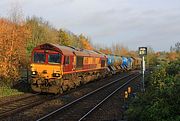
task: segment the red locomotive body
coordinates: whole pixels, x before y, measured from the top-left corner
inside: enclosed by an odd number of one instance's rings
[[[106,63],[107,59],[105,56],[96,52],[88,50],[83,50],[72,47],[58,45],[46,43],[38,46],[33,50],[32,55],[32,62],[31,66],[32,76],[32,80],[31,85],[33,90],[37,92],[63,93],[62,92],[74,87],[78,86],[82,83],[86,83],[92,80],[96,79],[105,75],[107,71]]]

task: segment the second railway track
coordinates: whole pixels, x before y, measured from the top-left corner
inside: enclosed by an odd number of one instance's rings
[[[36,121],[49,120],[62,120],[66,121],[75,120],[82,120],[98,107],[100,105],[109,98],[115,93],[119,90],[125,86],[140,75],[141,74],[135,73],[137,74],[131,74],[127,76],[115,80],[93,91],[71,102],[50,113],[39,119]]]
[[[39,95],[40,93],[36,94],[34,94],[29,96],[23,97],[19,99],[14,100],[4,103],[0,104],[0,119],[2,119],[6,117],[10,116],[14,114],[27,109],[40,104],[46,101],[47,100],[49,100],[55,97],[53,96]]]

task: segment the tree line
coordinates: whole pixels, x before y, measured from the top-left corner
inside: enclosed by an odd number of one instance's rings
[[[19,79],[20,77],[20,73],[22,68],[26,67],[29,63],[29,61],[32,49],[36,46],[43,43],[51,43],[63,45],[68,46],[72,46],[84,49],[87,49],[92,50],[93,48],[88,37],[84,36],[83,34],[77,35],[69,31],[61,29],[58,30],[53,27],[46,21],[45,22],[42,18],[34,17],[30,17],[32,18],[27,18],[26,21],[20,22],[14,21],[4,18],[0,18],[0,80],[3,80],[11,85],[13,85],[14,81]]]
[[[12,85],[20,78],[22,68],[24,68],[28,66],[30,61],[31,52],[34,47],[40,44],[45,43],[50,43],[63,45],[67,46],[71,46],[79,48],[84,49],[94,50],[95,49],[103,53],[108,54],[113,54],[121,56],[129,56],[138,57],[138,52],[136,51],[131,51],[126,47],[120,44],[114,44],[110,47],[103,47],[98,46],[95,48],[92,44],[90,38],[82,34],[78,35],[68,30],[54,28],[49,22],[44,20],[41,18],[35,16],[26,18],[25,20],[19,20],[18,18],[20,15],[16,13],[11,14],[13,18],[9,19],[0,17],[0,79],[3,80],[9,84]],[[158,55],[154,52],[152,48],[149,47],[148,52],[147,62],[150,64],[155,65],[157,64],[157,59]],[[177,50],[165,55],[168,55],[172,60],[177,58]],[[176,48],[178,48],[178,45],[176,45]]]
[[[34,47],[35,47],[40,44],[46,43],[50,43],[68,46],[72,46],[78,48],[92,50],[96,49],[97,50],[102,52],[106,54],[127,55],[132,55],[133,56],[137,55],[135,51],[129,51],[128,49],[121,45],[116,44],[111,47],[101,48],[94,48],[91,43],[90,39],[82,34],[78,35],[68,30],[62,29],[57,29],[50,25],[48,21],[46,21],[41,18],[33,16],[34,17],[29,17],[25,20],[24,21],[20,21],[16,18],[14,19],[0,18],[0,79],[4,82],[8,84],[13,85],[20,77],[22,70],[22,68],[26,68],[29,65],[31,53]]]

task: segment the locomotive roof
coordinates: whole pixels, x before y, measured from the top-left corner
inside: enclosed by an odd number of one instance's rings
[[[103,55],[91,50],[85,50],[76,48],[69,46],[64,46],[56,44],[49,43],[45,43],[45,44],[40,45],[35,48],[36,49],[44,49],[55,50],[60,52],[64,55],[69,55],[67,56],[72,55],[76,54],[74,55],[78,56],[87,56],[100,57],[104,57]]]
[[[56,44],[51,44],[54,46],[58,48],[62,53],[62,54],[67,55],[74,55],[75,54],[77,56],[89,56],[89,54],[85,52],[81,51],[83,50],[72,48],[73,47],[64,46]]]

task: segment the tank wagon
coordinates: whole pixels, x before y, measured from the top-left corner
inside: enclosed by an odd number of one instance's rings
[[[122,63],[122,58],[119,56],[110,54],[110,55],[105,56],[107,57],[107,66],[111,73],[112,74],[114,74],[120,71],[121,69],[121,67],[120,67]]]
[[[133,61],[132,65],[133,67],[131,68],[136,69],[140,69],[141,67],[142,59],[141,58],[133,57],[132,56]]]
[[[119,71],[124,70],[129,70],[135,68],[137,69],[139,65],[133,65],[135,64],[139,64],[140,60],[136,60],[136,58],[132,58],[128,59],[127,57],[122,57],[115,55],[106,55],[102,53],[96,51],[88,50],[84,50],[76,48],[69,46],[62,46],[54,44],[49,43],[45,43],[34,48],[32,52],[31,65],[31,85],[32,89],[36,92],[56,93],[62,93],[70,89],[99,78],[102,78],[110,74],[114,74]]]

